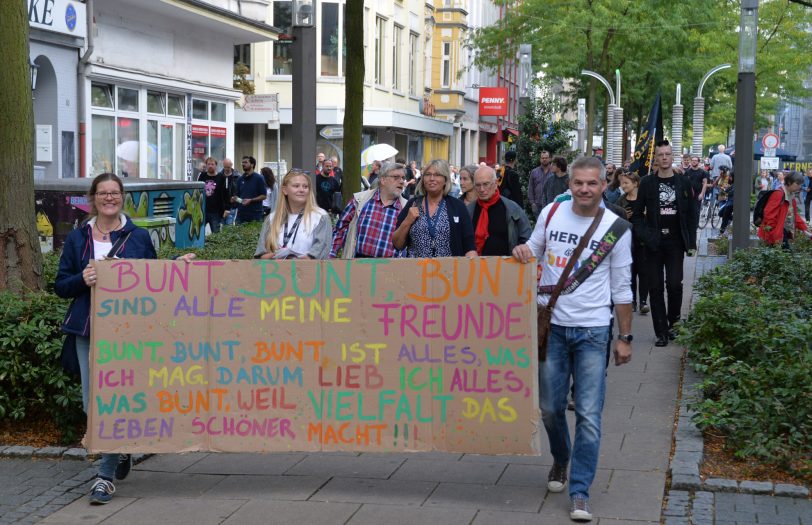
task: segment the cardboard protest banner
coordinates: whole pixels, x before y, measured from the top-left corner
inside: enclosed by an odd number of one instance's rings
[[[492,454],[537,454],[539,419],[536,344],[535,266],[506,258],[451,258],[443,259],[407,259],[207,261],[113,260],[96,262],[98,279],[92,296],[90,396],[86,445],[93,452],[275,451],[447,451]]]

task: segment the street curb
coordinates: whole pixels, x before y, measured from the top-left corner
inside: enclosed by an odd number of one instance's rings
[[[29,446],[7,445],[0,444],[0,458],[31,459],[60,459],[74,461],[96,461],[100,456],[100,454],[90,454],[83,448],[78,448],[56,447],[51,446],[38,448]],[[133,464],[137,464],[149,458],[153,454],[132,454]]]

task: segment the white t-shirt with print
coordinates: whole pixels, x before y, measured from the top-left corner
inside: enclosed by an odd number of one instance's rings
[[[609,255],[583,283],[573,293],[560,295],[552,314],[552,323],[563,326],[576,327],[607,326],[611,320],[610,304],[628,304],[632,302],[631,281],[631,230],[629,229],[615,245]],[[545,224],[554,204],[547,205],[542,211],[531,236],[527,243],[534,255],[542,263],[541,286],[555,286],[564,269],[570,256],[594,219],[577,215],[572,210],[572,200],[561,202],[545,230]],[[583,262],[591,255],[597,244],[618,217],[606,208],[602,219],[590,241],[584,249],[570,276],[574,274]],[[550,295],[538,295],[538,305],[547,305]]]

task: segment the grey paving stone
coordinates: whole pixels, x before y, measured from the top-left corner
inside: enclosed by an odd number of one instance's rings
[[[692,462],[672,461],[669,470],[673,476],[679,475],[692,476],[699,477],[699,464]]]
[[[392,476],[390,479],[424,481],[473,483],[488,483],[495,484],[508,464],[495,462],[481,463],[453,461],[432,461],[407,459]]]
[[[310,525],[334,525],[346,522],[359,508],[359,504],[334,502],[326,503],[310,501],[302,502],[273,502],[252,500],[242,506],[227,519],[223,521],[223,525],[242,525],[250,523],[269,523],[269,518],[273,517],[273,523],[298,523]]]
[[[162,471],[163,472],[182,472],[202,459],[210,455],[209,453],[188,453],[186,454],[159,454],[153,455],[133,467],[134,470]],[[228,456],[228,454],[223,454],[223,456]]]
[[[381,457],[360,457],[340,455],[311,455],[284,472],[291,475],[327,476],[344,477],[375,478],[388,478],[394,473],[403,461],[402,459]]]
[[[28,446],[10,446],[3,450],[3,455],[9,457],[23,458],[27,457],[31,457],[35,449],[34,447]]]
[[[664,521],[665,525],[689,525],[689,517],[666,517]]]
[[[61,457],[63,453],[67,450],[67,447],[42,447],[34,450],[33,455],[34,457],[49,458],[57,458]]]
[[[218,525],[225,519],[234,514],[244,503],[243,501],[211,498],[179,498],[151,497],[137,500],[124,508],[104,521],[104,525],[131,525],[135,523],[164,523],[176,525]]]
[[[744,493],[759,494],[769,494],[773,492],[773,482],[766,482],[752,481],[749,480],[745,481],[739,481],[739,491]]]
[[[333,478],[310,498],[310,501],[365,503],[379,503],[383,502],[400,505],[421,505],[437,486],[436,482],[351,478]]]
[[[544,493],[536,488],[513,486],[449,483],[441,483],[431,495],[425,505],[432,507],[458,507],[482,509],[534,512],[540,507]]]
[[[475,508],[466,510],[445,508],[429,508],[398,505],[385,505],[365,504],[357,511],[347,523],[347,525],[379,525],[383,523],[390,525],[433,524],[454,525],[469,525],[476,514]]]
[[[570,522],[568,516],[566,518],[562,515],[550,515],[544,507],[540,513],[519,512],[507,511],[483,510],[478,511],[472,525],[559,525]],[[643,525],[641,521],[639,525]]]
[[[281,500],[308,500],[317,490],[328,482],[329,478],[314,476],[281,476],[231,475],[224,478],[217,484],[211,487],[206,493],[207,497],[230,499],[258,499]]]
[[[671,483],[671,488],[678,490],[698,490],[701,486],[701,481],[699,476],[687,475],[673,475]]]
[[[270,475],[280,475],[307,457],[303,454],[209,454],[182,471],[188,473],[221,474]],[[144,468],[148,468],[150,462],[144,463]]]
[[[44,525],[73,525],[77,524],[88,525],[95,525],[100,523],[135,501],[133,498],[123,497],[117,494],[110,503],[102,506],[91,506],[86,498],[79,499],[43,519],[40,523]]]
[[[790,484],[785,484],[777,483],[774,488],[774,492],[776,496],[780,496],[799,497],[803,498],[809,496],[809,489],[803,486]]]
[[[517,464],[509,464],[499,480],[497,485],[514,485],[535,487],[546,492],[547,477],[550,467],[548,466]]]
[[[191,498],[198,497],[207,492],[214,486],[224,479],[224,476],[220,476],[200,474],[185,474],[133,471],[124,483],[117,486],[116,498],[120,495],[130,497],[142,498],[163,497],[170,495],[179,498]]]
[[[734,492],[738,491],[738,482],[735,480],[720,478],[707,478],[703,484],[703,489],[707,491],[716,492]]]
[[[553,462],[552,456],[548,452],[545,452],[538,456],[520,455],[493,455],[471,454],[464,454],[460,461],[467,462],[467,461],[476,462],[494,462],[501,463],[506,462],[510,464],[521,464],[551,466]],[[541,449],[544,451],[550,450],[546,443],[546,436],[545,442]]]
[[[613,470],[607,485],[603,485],[597,477],[590,491],[590,502],[594,516],[618,519],[653,521],[659,521],[662,507],[663,489],[666,479],[666,472],[646,472]]]
[[[64,459],[79,460],[88,460],[88,455],[86,450],[82,448],[69,448],[64,452],[63,457]]]

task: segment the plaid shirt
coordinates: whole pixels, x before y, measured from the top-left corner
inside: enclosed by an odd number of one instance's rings
[[[361,257],[384,258],[399,257],[401,251],[396,249],[392,242],[392,235],[396,228],[397,218],[401,210],[400,200],[396,198],[392,204],[384,206],[380,198],[380,190],[376,192],[364,205],[360,211],[356,226],[357,231],[356,254]],[[332,246],[329,257],[335,258],[339,250],[344,246],[349,227],[355,215],[357,202],[354,198],[345,208],[334,228]]]

